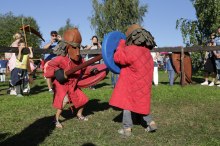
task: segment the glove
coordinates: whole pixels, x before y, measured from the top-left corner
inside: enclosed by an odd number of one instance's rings
[[[55,77],[57,81],[61,84],[63,84],[68,81],[67,77],[66,79],[64,75],[64,70],[63,69],[59,69],[55,71]]]

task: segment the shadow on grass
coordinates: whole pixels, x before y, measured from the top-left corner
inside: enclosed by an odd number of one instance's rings
[[[160,82],[160,84],[169,85],[169,82]]]
[[[93,112],[97,112],[106,110],[110,108],[109,103],[107,102],[99,102],[102,100],[96,99],[91,99],[93,100],[89,100],[89,101],[86,105],[84,110],[84,114],[86,115],[90,115],[95,113]]]
[[[21,133],[16,134],[13,136],[6,139],[2,142],[0,142],[0,145],[4,145],[4,146],[8,145],[12,146],[10,145],[30,146],[36,146],[43,142],[52,132],[55,128],[55,126],[53,122],[54,118],[54,116],[48,116],[50,117],[45,117],[37,120],[33,123],[20,132]],[[0,135],[3,139],[6,135],[2,134],[4,135]]]
[[[200,84],[201,83],[205,81],[204,78],[198,77],[192,77],[192,81]]]
[[[7,137],[8,134],[9,136],[9,133],[0,133],[0,141],[1,141]]]
[[[10,88],[2,88],[1,90],[0,88],[0,92],[3,92],[1,93],[0,94],[1,95],[6,95],[7,94],[7,90]]]
[[[95,99],[91,99],[93,100],[89,100],[87,104],[85,106],[83,113],[84,116],[88,116],[94,114],[94,112],[97,112],[106,110],[110,108],[109,104],[107,103],[109,102],[99,102],[102,100]],[[63,122],[72,118],[76,116],[77,112],[77,110],[72,107],[73,109],[73,114],[72,111],[70,109],[66,110],[63,110],[62,114],[61,114],[63,118],[64,118],[66,119],[61,122]]]
[[[170,86],[170,83],[168,82],[160,82],[160,84],[166,85]],[[173,85],[180,85],[180,83],[178,82],[174,82]]]
[[[103,82],[104,83],[100,83],[96,85],[95,84],[95,88],[101,88],[105,86],[110,86],[110,84]]]
[[[31,88],[31,94],[30,92],[31,95],[40,93],[45,91],[49,91],[48,90],[46,85],[40,85],[42,86],[36,85],[35,86]]]
[[[86,143],[81,146],[97,146],[95,144],[91,143]]]
[[[1,89],[0,90],[1,91],[9,89],[7,88],[3,88]]]

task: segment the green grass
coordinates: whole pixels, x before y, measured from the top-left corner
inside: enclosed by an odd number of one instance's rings
[[[52,107],[52,95],[48,93],[45,80],[41,78],[37,79],[32,86],[32,95],[19,98],[14,96],[6,95],[6,91],[7,85],[2,83],[0,87],[0,145],[32,146],[39,145],[65,145],[78,146],[85,145],[108,146],[150,146],[154,145],[163,146],[183,146],[187,145],[196,146],[220,146],[220,88],[214,87],[201,86],[198,84],[190,85],[182,87],[177,83],[172,87],[168,85],[167,74],[160,72],[159,79],[160,83],[158,87],[153,86],[152,95],[152,114],[160,129],[155,133],[146,133],[140,124],[138,116],[133,129],[133,136],[129,138],[124,139],[117,134],[117,130],[122,127],[121,120],[121,110],[115,109],[109,106],[108,102],[113,89],[110,84],[110,77],[106,78],[104,81],[97,85],[97,89],[93,90],[83,89],[90,99],[83,113],[89,117],[89,121],[83,122],[78,120],[75,116],[75,112],[72,114],[68,106],[63,113],[62,118],[63,129],[56,129],[52,123],[55,111]],[[200,80],[195,77],[194,80]]]

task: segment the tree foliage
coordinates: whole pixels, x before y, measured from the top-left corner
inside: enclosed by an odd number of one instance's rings
[[[182,33],[183,41],[186,45],[186,43],[190,43],[192,45],[203,45],[207,43],[207,39],[208,40],[211,33],[216,32],[217,28],[220,24],[220,0],[191,0],[192,3],[196,11],[197,20],[190,20],[185,18],[181,18],[177,20],[176,24],[176,28],[180,28],[180,29]]]
[[[65,26],[64,26],[60,28],[59,27],[58,34],[60,34],[62,37],[64,33],[67,29],[78,27],[76,25],[72,24],[71,25],[71,20],[68,18],[66,21],[66,22]]]
[[[210,34],[214,32],[216,32],[217,29],[220,24],[220,0],[191,0],[192,3],[196,11],[197,20],[190,20],[185,18],[181,18],[177,20],[176,24],[176,28],[179,28],[181,31],[184,43],[192,46],[193,45],[199,45],[203,46],[206,45],[209,40]],[[203,67],[204,52],[192,52],[191,55],[194,71],[197,71]]]
[[[31,17],[26,17],[22,15],[18,16],[14,16],[12,12],[11,12],[4,14],[0,14],[0,45],[3,46],[10,46],[13,41],[13,35],[17,32],[24,33],[20,29],[22,26],[22,18],[23,20],[24,25],[29,25],[33,28],[39,32],[39,27],[35,19]],[[39,47],[41,43],[41,40],[36,35],[28,33],[26,33],[27,38],[28,46],[37,47]]]
[[[94,29],[98,37],[101,39],[103,38],[105,34],[109,32],[119,30],[117,31],[125,32],[128,26],[132,24],[137,23],[141,24],[145,15],[147,11],[147,5],[140,5],[140,4],[139,0],[104,0],[100,1],[98,0],[94,0],[92,1],[93,11],[94,9],[92,16],[89,18],[91,23],[92,28]]]

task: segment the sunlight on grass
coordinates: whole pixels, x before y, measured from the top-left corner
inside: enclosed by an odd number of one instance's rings
[[[62,115],[62,123],[65,129],[55,129],[53,121],[55,111],[52,107],[52,95],[48,93],[45,80],[39,77],[31,87],[35,90],[31,95],[20,98],[14,96],[6,95],[7,84],[1,83],[0,92],[0,124],[0,145],[46,145],[74,145],[78,146],[87,144],[101,146],[140,145],[159,145],[163,146],[170,145],[176,146],[195,145],[220,145],[220,97],[219,99],[220,88],[214,87],[206,87],[195,84],[182,87],[177,82],[172,87],[168,85],[167,74],[160,72],[160,83],[158,87],[153,86],[152,91],[152,114],[159,127],[158,132],[150,134],[145,132],[137,118],[133,130],[134,136],[127,139],[123,139],[117,134],[117,130],[122,127],[121,120],[121,110],[110,107],[108,103],[110,97],[113,89],[110,83],[110,78],[108,77],[97,85],[95,90],[83,89],[90,99],[83,113],[89,117],[89,121],[84,122],[77,119],[74,114],[67,106]]]

